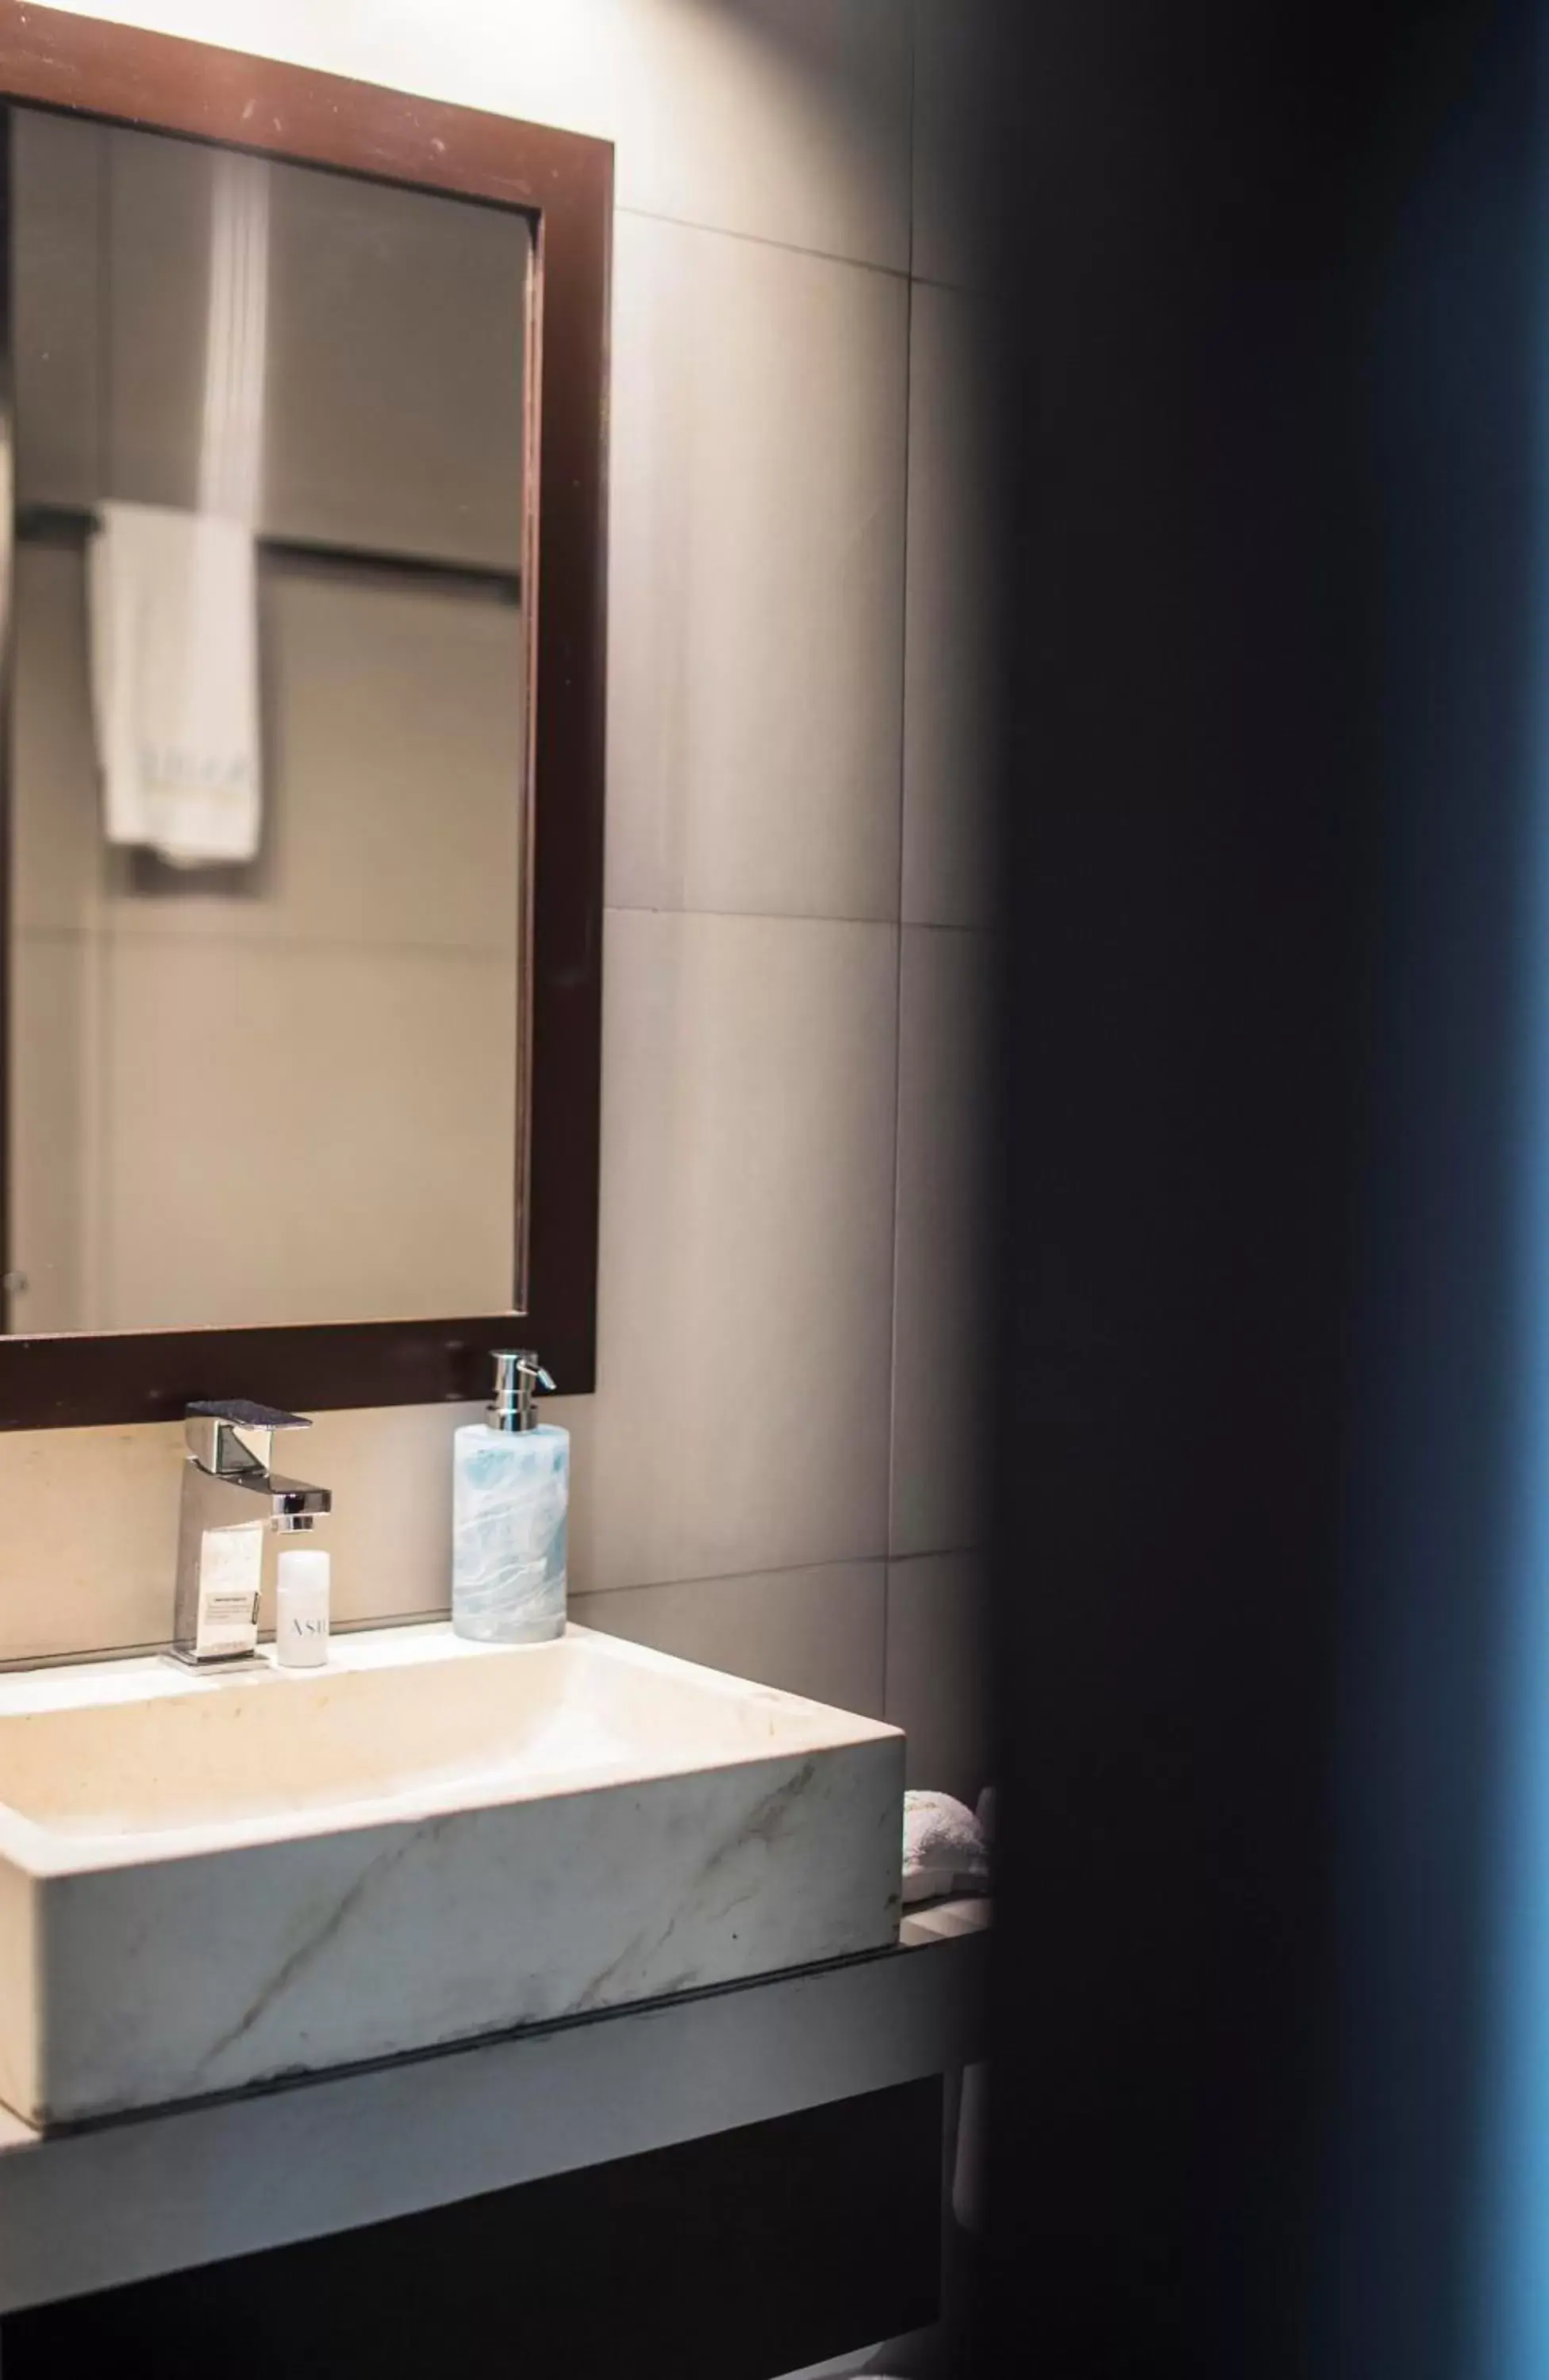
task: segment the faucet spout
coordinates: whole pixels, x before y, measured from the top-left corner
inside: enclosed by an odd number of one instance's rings
[[[279,1533],[311,1532],[318,1519],[332,1512],[332,1496],[328,1488],[284,1477],[273,1476],[267,1482],[270,1494],[270,1525]]]

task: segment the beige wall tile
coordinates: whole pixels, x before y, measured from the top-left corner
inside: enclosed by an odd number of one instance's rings
[[[16,639],[11,790],[12,920],[18,930],[83,930],[97,922],[104,871],[95,747],[90,703],[84,565],[79,551],[22,543],[16,549],[15,609]]]
[[[968,1548],[984,1541],[991,1350],[982,1261],[988,1231],[993,1013],[986,938],[948,929],[905,928],[901,965],[898,1135],[890,1548],[896,1555]]]
[[[893,919],[897,913],[906,291],[894,277],[672,225],[621,217],[616,249],[610,568],[608,896],[610,905]]]
[[[196,143],[144,138],[128,129],[109,132],[106,159],[106,203],[112,238],[104,261],[107,350],[104,373],[106,488],[97,492],[132,502],[191,508],[197,505],[210,287],[210,230],[214,152]]]
[[[140,1427],[0,1434],[0,1658],[11,1659],[165,1641],[170,1632],[182,1434],[176,1427]]]
[[[18,108],[11,115],[13,336],[17,437],[17,496],[22,504],[88,504],[99,492],[102,426],[102,380],[99,230],[105,135],[98,124]]]
[[[892,929],[814,921],[609,913],[606,934],[599,1381],[592,1421],[592,1541],[579,1554],[589,1585],[610,1587],[872,1557],[885,1547],[891,1208],[894,1152],[896,938]]]
[[[984,1578],[980,1558],[956,1553],[892,1562],[888,1565],[885,1718],[905,1730],[909,1739],[907,1775],[910,1788],[946,1791],[973,1806],[983,1785],[994,1780],[988,1667],[984,1639]]]
[[[881,1716],[884,1688],[884,1565],[870,1561],[707,1581],[685,1582],[573,1597],[569,1615],[578,1622],[737,1675],[868,1716]]]
[[[911,293],[902,898],[905,923],[967,926],[991,923],[996,878],[992,846],[1002,710],[1003,605],[997,599],[998,537],[1006,500],[996,414],[998,320],[990,300],[917,283]]]
[[[262,524],[271,533],[433,554],[511,569],[523,560],[524,353],[531,237],[526,217],[419,191],[353,183],[347,177],[280,166],[272,173],[267,424]]]
[[[906,0],[503,0],[499,8],[464,5],[428,13],[418,0],[94,0],[82,11],[610,139],[617,144],[617,194],[624,203],[709,225],[903,269],[907,265],[909,208],[909,12]]]
[[[628,10],[637,67],[619,129],[619,201],[667,216],[901,270],[909,266],[910,32],[908,9],[896,0],[740,0],[713,8],[661,0],[657,6]]]
[[[268,931],[331,941],[432,945],[516,959],[520,912],[525,735],[524,679],[526,625],[518,609],[480,596],[435,592],[391,579],[361,579],[267,565],[262,616],[275,820]],[[163,905],[140,903],[153,916]]]
[[[10,944],[9,1165],[8,1261],[19,1279],[9,1304],[12,1327],[19,1332],[49,1332],[80,1328],[83,1307],[86,1217],[83,1199],[94,953],[84,936],[19,931]]]
[[[109,1031],[104,1061],[103,1324],[119,1329],[497,1312],[511,1301],[514,1238],[514,974],[501,961],[454,953],[138,939],[118,941],[109,952]]]

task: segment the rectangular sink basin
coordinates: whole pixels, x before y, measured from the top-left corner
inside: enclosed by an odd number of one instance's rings
[[[550,1645],[506,1648],[466,1644],[440,1622],[336,1637],[326,1670],[251,1670],[202,1678],[154,1657],[0,1675],[0,2099],[42,2128],[219,2092],[887,1946],[897,1937],[904,1740],[897,1730],[577,1627]]]

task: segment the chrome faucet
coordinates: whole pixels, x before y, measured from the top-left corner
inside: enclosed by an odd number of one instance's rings
[[[202,1669],[255,1659],[263,1536],[266,1530],[308,1531],[333,1508],[329,1489],[274,1475],[271,1468],[274,1432],[311,1427],[305,1418],[244,1401],[192,1402],[186,1414],[187,1453],[182,1486],[171,1655],[181,1663]]]

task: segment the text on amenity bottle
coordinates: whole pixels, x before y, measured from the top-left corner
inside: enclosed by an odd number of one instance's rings
[[[482,1642],[518,1645],[559,1637],[566,1624],[569,1433],[537,1419],[534,1387],[555,1385],[532,1351],[497,1352],[494,1393],[484,1422],[459,1427],[454,1438],[452,1620],[456,1633]]]

